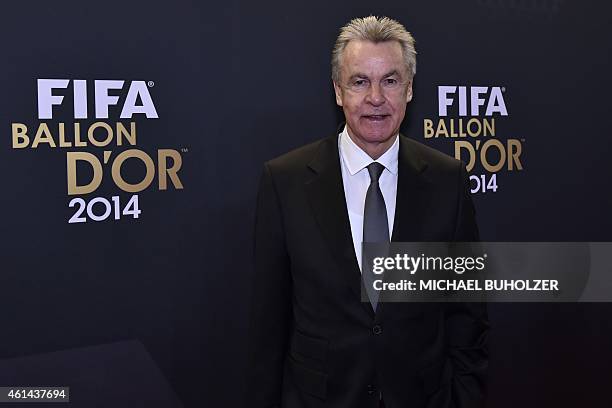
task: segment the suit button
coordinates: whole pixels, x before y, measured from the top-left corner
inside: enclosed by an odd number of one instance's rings
[[[376,387],[374,385],[370,384],[367,387],[368,393],[369,395],[373,395],[376,391]]]
[[[382,332],[382,327],[380,325],[377,325],[373,326],[372,330],[375,335],[380,335]]]

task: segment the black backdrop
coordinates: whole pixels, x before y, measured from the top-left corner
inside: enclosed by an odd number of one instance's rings
[[[72,1],[7,3],[0,14],[2,95],[0,99],[2,199],[2,260],[0,276],[0,385],[71,385],[74,406],[90,406],[78,385],[90,366],[86,358],[108,361],[108,371],[91,380],[91,384],[110,383],[115,391],[164,383],[186,407],[238,407],[242,386],[248,306],[253,207],[261,163],[290,149],[331,134],[343,116],[333,100],[329,64],[331,48],[339,27],[356,15],[389,15],[404,23],[417,39],[418,67],[413,96],[402,130],[406,135],[452,154],[454,139],[424,139],[423,119],[438,120],[438,85],[503,87],[508,117],[496,116],[498,139],[521,139],[523,171],[499,171],[496,192],[474,193],[482,238],[491,241],[612,241],[612,194],[609,187],[611,142],[608,121],[611,62],[611,10],[601,2],[566,0],[363,1],[309,2],[112,2],[92,3]],[[611,406],[612,308],[609,304],[491,304],[490,407]],[[124,99],[129,81],[152,81],[148,88],[160,118],[151,120],[137,114],[138,148],[155,158],[158,149],[175,149],[183,159],[179,174],[185,189],[158,190],[157,181],[139,194],[141,217],[68,224],[75,208],[68,208],[66,152],[87,151],[101,158],[104,148],[13,147],[11,123],[27,124],[31,138],[42,121],[57,129],[58,123],[131,122],[119,117],[120,108],[111,106],[109,119],[93,119],[93,80],[124,79],[127,87],[115,93]],[[53,94],[66,96],[51,120],[37,119],[37,78],[87,79],[90,118],[77,121],[72,112],[72,85]],[[153,379],[118,380],[116,374],[140,363],[131,357],[145,351],[162,375]],[[102,185],[84,198],[120,196],[123,204],[131,195],[114,185],[106,165]],[[145,168],[134,159],[122,170],[126,180],[140,181]],[[88,351],[95,345],[103,345],[101,357]],[[110,145],[114,155],[129,147]],[[47,356],[56,356],[56,362],[43,366]],[[126,344],[138,351],[120,352]],[[473,174],[486,174],[477,166]],[[86,168],[80,180],[90,177]]]

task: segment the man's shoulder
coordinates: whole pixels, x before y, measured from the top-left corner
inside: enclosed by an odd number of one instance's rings
[[[273,173],[282,173],[286,174],[301,171],[307,167],[315,158],[321,150],[333,150],[333,144],[336,139],[330,136],[315,141],[294,149],[268,161],[265,164]]]
[[[317,159],[326,161],[339,160],[337,135],[333,135],[315,141],[292,150],[266,162],[265,164],[269,171],[276,175],[293,176],[301,174]],[[404,155],[414,166],[424,168],[430,176],[443,176],[456,175],[461,168],[462,163],[454,157],[400,134],[400,155]]]
[[[403,145],[402,150],[405,154],[409,155],[412,161],[418,165],[425,166],[428,172],[443,174],[454,173],[460,170],[462,163],[461,161],[434,148],[402,135],[400,140]]]

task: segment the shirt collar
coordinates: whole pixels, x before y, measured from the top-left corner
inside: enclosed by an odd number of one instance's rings
[[[382,155],[377,160],[373,160],[369,155],[353,142],[348,133],[346,125],[340,136],[340,148],[342,157],[351,175],[355,174],[375,161],[381,164],[389,171],[393,174],[397,174],[398,168],[399,142],[399,137],[397,134],[393,145]]]

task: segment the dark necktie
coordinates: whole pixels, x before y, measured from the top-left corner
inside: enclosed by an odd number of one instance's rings
[[[363,242],[370,243],[387,243],[390,241],[389,234],[387,212],[385,202],[379,184],[379,179],[384,169],[383,165],[374,161],[368,166],[368,170],[370,177],[370,184],[366,194],[363,223]],[[375,312],[378,301],[379,293],[373,289],[373,283],[376,278],[372,270],[372,259],[365,259],[364,256],[362,268],[362,276],[367,293],[373,308]],[[378,279],[382,278],[379,275]]]

